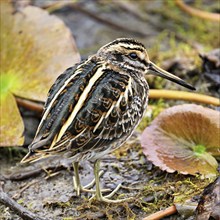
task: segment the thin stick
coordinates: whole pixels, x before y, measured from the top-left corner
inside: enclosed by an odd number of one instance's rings
[[[82,7],[78,4],[73,4],[69,6],[76,10],[80,12],[85,14],[86,15],[99,22],[109,26],[110,27],[117,30],[128,32],[134,34],[135,34],[141,37],[146,37],[150,35],[146,33],[141,31],[135,30],[133,30],[129,28],[119,24],[110,20],[108,19],[110,18],[105,18],[83,7]]]
[[[36,168],[32,170],[27,170],[26,172],[24,168],[22,171],[8,175],[4,175],[4,178],[7,179],[17,181],[27,179],[31,177],[35,177],[40,174],[40,173],[44,171],[45,173],[45,170],[52,170],[54,173],[55,171],[57,172],[59,171],[67,168],[60,164],[56,164],[52,165],[48,165],[47,167],[37,168]]]
[[[135,34],[139,36],[146,37],[148,36],[148,34],[137,30],[133,30],[128,27],[126,27],[115,22],[110,21],[108,18],[101,17],[100,15],[97,15],[97,13],[95,13],[81,6],[75,2],[73,1],[69,1],[65,2],[57,2],[41,7],[45,9],[50,13],[61,8],[65,6],[68,6],[75,10],[76,10],[86,15],[99,22],[109,26],[114,29],[124,31]]]
[[[196,93],[187,92],[183,91],[167,90],[165,90],[151,89],[149,93],[150,93],[149,96],[151,98],[158,99],[160,98],[178,100],[183,100],[195,102],[217,106],[220,106],[220,100],[217,98],[209,96]]]
[[[14,195],[13,195],[12,199],[19,199],[19,198],[23,192],[24,191],[31,186],[37,183],[39,181],[33,181],[29,183],[28,183],[18,192]]]
[[[41,7],[42,8],[46,10],[50,13],[54,13],[52,12],[62,9],[64,7],[68,7],[70,5],[75,3],[77,1],[73,0],[71,1],[64,1],[54,2],[46,4]]]
[[[27,220],[43,220],[43,218],[41,218],[36,215],[25,208],[19,204],[10,197],[4,192],[3,193],[2,184],[0,184],[0,203],[4,204],[7,208],[8,207],[19,215],[22,219]]]
[[[164,210],[159,211],[144,218],[143,220],[158,220],[164,217],[168,216],[177,212],[176,207],[173,205]]]
[[[181,0],[175,0],[176,5],[184,11],[193,16],[195,16],[205,19],[214,21],[219,22],[220,20],[220,15],[216,13],[212,13],[208,12],[193,8],[187,5]]]
[[[33,101],[31,101],[17,97],[16,96],[16,101],[18,105],[25,108],[36,112],[40,114],[43,112],[43,105],[41,104],[39,104]]]
[[[4,178],[8,180],[12,180],[17,181],[27,179],[31,177],[35,177],[40,174],[40,173],[44,171],[42,168],[36,168],[36,169],[28,171],[23,170],[22,172],[10,174],[11,175],[4,175]]]

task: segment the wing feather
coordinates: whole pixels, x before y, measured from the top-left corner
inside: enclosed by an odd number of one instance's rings
[[[89,60],[83,65],[68,70],[63,75],[59,77],[50,91],[48,99],[46,103],[43,118],[34,141],[30,147],[30,151],[44,152],[53,155],[54,153],[61,152],[71,151],[73,156],[77,156],[89,158],[93,157],[95,158],[103,152],[121,145],[130,135],[142,117],[142,109],[146,107],[147,99],[140,99],[140,94],[145,92],[142,87],[138,88],[138,84],[128,75],[117,72],[107,68],[102,68],[98,78],[92,81],[92,77],[97,73],[98,63]],[[90,88],[83,98],[83,102],[77,112],[76,116],[71,119],[71,123],[66,126],[64,131],[58,140],[57,136],[65,122],[69,120],[74,109],[83,92],[90,82]],[[69,80],[64,89],[59,89]]]

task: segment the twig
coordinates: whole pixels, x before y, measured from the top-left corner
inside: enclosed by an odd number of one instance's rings
[[[50,12],[50,13],[65,6],[68,6],[86,15],[99,22],[109,26],[114,29],[128,32],[134,34],[139,35],[137,36],[144,37],[149,36],[148,34],[140,31],[134,30],[131,29],[122,25],[120,25],[111,21],[107,18],[100,17],[97,13],[92,12],[85,8],[74,2],[56,2],[58,3],[53,3],[46,6],[42,7],[43,8]]]
[[[160,98],[178,100],[183,100],[195,102],[217,106],[220,106],[220,100],[217,98],[209,96],[196,93],[194,93],[182,91],[167,90],[151,89],[149,93],[150,93],[149,96],[151,98],[159,99]]]
[[[35,176],[39,175],[43,170],[42,168],[35,168],[34,170],[26,171],[22,170],[22,172],[18,173],[14,173],[10,175],[4,175],[4,178],[10,180],[16,180],[14,181],[22,180]]]
[[[216,13],[212,13],[204,11],[197,9],[194,8],[187,5],[181,0],[175,0],[176,5],[184,11],[193,16],[195,16],[205,19],[214,21],[219,22],[220,20],[220,15]]]
[[[109,26],[114,29],[122,31],[125,31],[130,33],[135,34],[141,37],[145,37],[149,36],[149,34],[139,31],[135,30],[131,30],[131,29],[122,25],[115,23],[111,21],[107,18],[100,17],[98,14],[88,10],[88,9],[82,7],[78,4],[73,4],[69,6],[76,10],[82,13],[83,13],[88,16],[99,22]]]
[[[29,183],[27,183],[21,190],[20,189],[18,193],[17,191],[17,193],[13,195],[12,199],[17,199],[21,196],[22,192],[31,186],[37,183],[39,181],[33,181]]]
[[[139,10],[140,9],[136,10],[136,6],[137,6],[134,2],[130,1],[124,1],[112,0],[112,4],[113,2],[115,7],[117,3],[117,7],[121,8],[123,11],[127,12],[134,17],[141,21],[147,22],[148,20],[147,21],[147,16],[143,16],[142,12],[141,14]],[[107,4],[109,3],[107,2],[106,2]],[[101,0],[100,2],[102,2]]]
[[[172,214],[175,214],[177,211],[175,206],[173,205],[164,210],[159,211],[144,218],[142,219],[145,220],[158,220],[164,217],[168,216]]]
[[[8,207],[19,215],[22,219],[27,220],[43,220],[43,218],[41,218],[36,215],[25,208],[19,204],[10,197],[3,191],[2,184],[0,184],[0,202],[6,206],[7,207]]]
[[[2,176],[6,179],[18,181],[18,180],[22,180],[35,176],[39,175],[41,172],[45,172],[45,170],[59,171],[67,168],[68,167],[64,167],[61,163],[60,165],[54,164],[55,165],[50,165],[46,167],[39,168],[35,168],[32,170],[25,171],[23,168],[22,172],[16,173],[10,174],[12,175],[10,175],[5,176],[7,175]]]
[[[72,1],[60,1],[58,2],[53,2],[42,6],[41,8],[45,9],[46,10],[50,13],[55,12],[53,11],[59,10],[64,7],[69,6],[69,5],[75,3]]]
[[[33,101],[31,101],[17,97],[16,96],[16,101],[18,105],[25,108],[36,112],[40,114],[42,113],[43,109],[43,105],[41,104],[39,104]]]

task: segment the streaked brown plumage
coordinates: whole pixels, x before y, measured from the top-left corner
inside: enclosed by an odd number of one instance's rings
[[[78,195],[82,189],[80,184],[78,170],[78,163],[82,160],[90,160],[95,162],[96,194],[97,199],[108,202],[114,202],[103,197],[100,190],[98,173],[99,165],[99,160],[106,154],[120,147],[130,136],[140,121],[147,106],[149,88],[144,76],[150,71],[154,74],[168,79],[188,88],[192,89],[194,88],[179,78],[161,69],[150,61],[145,47],[139,42],[133,39],[121,38],[114,41],[102,47],[97,53],[81,63],[67,69],[63,74],[59,76],[49,92],[42,118],[34,139],[32,143],[29,147],[29,152],[21,162],[31,162],[49,156],[68,152],[68,156],[73,158],[75,174],[75,186]]]

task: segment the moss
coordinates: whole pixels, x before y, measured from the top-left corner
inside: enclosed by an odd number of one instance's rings
[[[176,6],[175,1],[168,1],[164,2],[165,6],[159,10],[162,16],[171,21],[173,25],[172,27],[174,32],[179,34],[185,38],[187,40],[202,44],[204,47],[204,49],[208,50],[212,48],[218,47],[219,43],[219,37],[218,28],[219,24],[217,22],[213,22],[208,20],[202,19],[198,17],[188,15]],[[197,1],[193,6],[198,8],[202,5],[201,1]],[[203,7],[205,8],[200,10],[207,10],[207,7]]]
[[[66,202],[58,202],[57,201],[56,206],[64,208],[72,206],[70,205],[72,204],[68,201]]]
[[[79,216],[78,217],[74,217],[71,219],[95,219],[102,218],[110,220],[118,219],[130,219],[128,220],[136,219],[136,215],[132,210],[128,203],[127,202],[116,204],[112,204],[102,203],[95,201],[94,202],[90,201],[88,204],[88,202],[82,203],[83,204],[76,209],[79,211]],[[94,213],[99,212],[99,215],[98,215]],[[81,212],[81,210],[83,214],[80,214]]]
[[[184,203],[188,199],[190,199],[197,195],[201,195],[202,192],[207,185],[213,181],[209,179],[202,180],[199,176],[192,177],[194,176],[187,176],[176,174],[168,174],[164,172],[158,181],[157,178],[153,178],[144,188],[143,192],[139,194],[143,196],[139,199],[148,198],[149,196],[153,196],[153,200],[150,202],[142,202],[143,210],[148,213],[152,213],[157,211],[164,207],[165,208],[170,206],[175,203]]]
[[[17,203],[21,205],[25,202],[24,201],[22,198],[18,200]]]

